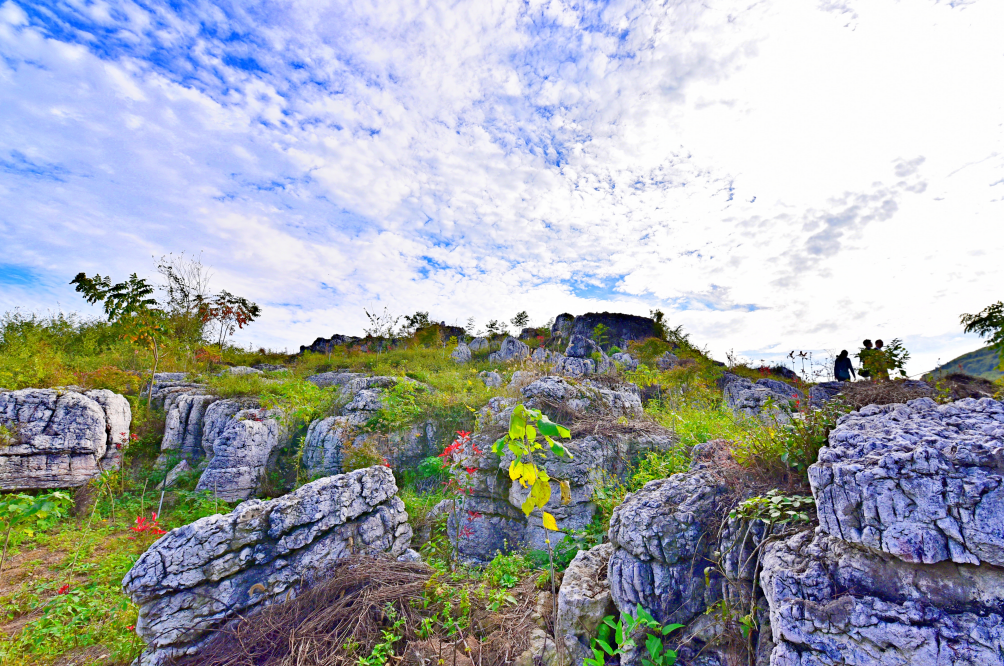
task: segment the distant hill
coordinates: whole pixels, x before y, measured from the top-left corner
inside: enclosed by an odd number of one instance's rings
[[[933,372],[936,377],[955,372],[961,372],[971,375],[983,377],[990,380],[996,380],[1004,376],[1004,372],[997,369],[999,364],[999,357],[996,349],[985,347],[978,350],[964,354],[943,364]]]

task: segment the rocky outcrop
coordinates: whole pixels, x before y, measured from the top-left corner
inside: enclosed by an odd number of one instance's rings
[[[593,337],[596,327],[601,324],[607,328],[605,346],[612,345],[623,347],[631,340],[642,340],[658,336],[655,321],[651,318],[619,313],[602,312],[604,313],[586,313],[575,318],[571,333]]]
[[[592,359],[562,356],[555,361],[552,370],[555,374],[559,374],[571,377],[583,377],[594,373],[595,369],[595,365]]]
[[[738,414],[748,417],[771,418],[786,422],[793,402],[803,398],[801,392],[783,382],[766,378],[759,379],[755,383],[745,378],[726,372],[721,381],[726,405]],[[772,406],[769,410],[768,405]]]
[[[343,386],[354,380],[366,376],[361,373],[355,373],[344,371],[338,371],[334,372],[326,372],[309,376],[305,379],[321,388],[325,388],[333,386]]]
[[[468,345],[472,353],[487,353],[489,350],[489,341],[482,337],[475,337]]]
[[[592,501],[594,487],[603,473],[623,475],[631,462],[646,450],[668,448],[676,441],[670,432],[652,424],[633,421],[643,412],[637,391],[632,385],[616,390],[585,382],[577,384],[560,377],[549,376],[533,381],[520,390],[521,402],[529,407],[541,409],[557,422],[572,423],[581,418],[623,419],[616,431],[585,432],[564,443],[574,458],[559,458],[549,453],[539,462],[552,479],[552,497],[545,510],[555,516],[560,533],[551,536],[552,541],[562,538],[562,530],[583,529],[592,521],[596,508]],[[507,552],[521,548],[544,549],[547,536],[541,525],[539,513],[533,513],[528,521],[520,509],[528,491],[511,482],[507,470],[514,456],[507,449],[500,458],[489,451],[497,428],[506,427],[515,399],[495,398],[479,413],[479,422],[484,430],[476,432],[460,459],[473,473],[457,480],[471,488],[455,517],[450,516],[449,533],[466,535],[458,543],[461,556],[471,562],[488,562],[498,551]],[[560,480],[569,482],[570,502],[561,504]]]
[[[0,391],[0,439],[4,440],[0,446],[0,490],[63,488],[81,486],[105,470],[115,469],[120,463],[122,453],[128,444],[131,410],[127,398],[107,390],[78,391],[50,389],[24,389],[16,391]]]
[[[605,543],[588,550],[580,550],[565,571],[558,594],[557,618],[554,635],[565,648],[571,664],[581,665],[584,659],[591,656],[590,643],[604,617],[608,615],[615,615],[616,609],[612,599],[607,574],[609,560],[614,549],[613,544]]]
[[[770,624],[777,644],[771,656],[771,666],[805,666],[855,664],[872,666],[953,665],[1000,665],[1004,659],[1004,570],[990,566],[977,566],[945,562],[935,565],[907,563],[893,556],[854,546],[824,533],[814,534],[811,530],[767,546],[760,580],[770,608]]]
[[[563,339],[567,340],[571,335],[575,324],[575,316],[568,313],[558,314],[551,328],[551,337],[557,339]]]
[[[387,467],[373,467],[308,483],[290,494],[271,501],[252,500],[242,503],[231,514],[210,516],[171,531],[159,539],[139,559],[123,580],[124,590],[140,609],[135,631],[148,645],[138,662],[143,666],[165,665],[173,657],[195,653],[210,631],[239,616],[246,616],[276,600],[288,598],[326,576],[332,564],[340,558],[357,553],[385,554],[396,558],[408,550],[411,534],[403,502],[399,499],[393,475]]]
[[[613,600],[620,612],[633,614],[639,602],[658,622],[686,624],[704,612],[716,599],[718,588],[706,580],[705,569],[714,565],[710,557],[717,547],[718,509],[726,489],[717,477],[705,470],[672,475],[668,478],[649,482],[640,490],[627,496],[622,504],[613,511],[608,535],[614,550],[610,557],[608,577]]]
[[[472,351],[467,345],[462,342],[457,345],[457,346],[451,353],[451,359],[458,364],[464,364],[470,362],[472,358]]]
[[[814,407],[820,407],[825,403],[836,398],[844,387],[844,382],[835,381],[833,382],[825,382],[814,385],[809,390],[809,395],[810,405]]]
[[[888,553],[908,562],[934,563],[946,560],[960,563],[1004,565],[1004,404],[991,399],[966,399],[940,406],[929,398],[921,398],[902,405],[870,406],[843,417],[808,474],[817,500],[821,529],[838,538]]]
[[[302,463],[307,474],[313,478],[342,472],[345,453],[348,447],[364,448],[379,456],[396,469],[413,469],[425,458],[438,452],[437,430],[433,421],[420,421],[389,432],[380,432],[369,425],[383,406],[384,391],[402,382],[408,383],[423,391],[431,388],[407,378],[383,376],[364,377],[356,375],[349,379],[338,379],[342,386],[339,400],[344,404],[339,413],[311,423],[304,441]]]
[[[566,357],[583,358],[588,358],[594,353],[600,352],[600,346],[584,335],[578,334],[573,334],[565,351]]]
[[[220,372],[220,376],[232,376],[261,375],[263,374],[261,370],[246,366],[232,366],[226,368]]]
[[[203,432],[206,409],[219,399],[215,396],[192,391],[173,394],[165,402],[166,407],[165,430],[161,446],[162,453],[177,452],[182,458],[192,463],[204,458]]]
[[[499,351],[489,354],[488,361],[494,363],[506,363],[521,360],[530,356],[530,350],[528,345],[508,335],[502,343]]]
[[[628,353],[624,352],[619,352],[611,355],[609,359],[619,364],[626,370],[633,370],[637,369],[639,362]]]
[[[236,400],[222,400],[211,404],[207,411],[206,425],[207,435],[204,440],[208,463],[200,478],[196,489],[211,491],[221,499],[229,502],[245,500],[258,493],[271,456],[284,442],[287,435],[280,424],[277,414],[254,407],[244,408],[244,404]]]
[[[481,371],[478,376],[487,388],[495,388],[503,386],[504,381],[502,377],[499,373],[491,371]]]

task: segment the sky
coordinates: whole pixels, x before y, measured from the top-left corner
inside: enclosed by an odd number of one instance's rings
[[[449,323],[506,319],[525,309],[537,325],[562,312],[618,311],[644,315],[657,307],[716,358],[780,361],[792,350],[855,351],[863,338],[904,339],[913,375],[982,345],[977,336],[963,335],[958,317],[1004,299],[1004,4],[998,0],[576,1],[174,2],[0,0],[0,310],[92,312],[67,283],[79,272],[156,278],[155,259],[170,253],[198,256],[213,269],[212,286],[248,297],[263,307],[262,318],[236,336],[237,343],[295,350],[319,336],[362,333],[366,309],[403,315],[421,310]]]

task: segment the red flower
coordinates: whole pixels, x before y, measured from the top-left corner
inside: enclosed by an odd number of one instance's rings
[[[476,473],[476,468],[472,467],[464,467],[465,471],[468,475],[472,475]]]
[[[64,595],[68,593],[70,587],[69,584],[65,584],[61,587],[60,587],[56,593],[58,595]]]
[[[128,625],[126,628],[126,629],[131,631],[132,630],[135,628],[135,625]]]

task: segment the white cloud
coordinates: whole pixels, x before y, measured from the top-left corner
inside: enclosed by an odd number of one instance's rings
[[[759,359],[797,349],[849,348],[865,336],[917,340],[915,372],[977,345],[959,334],[958,316],[1001,298],[1003,235],[994,230],[1004,204],[1003,90],[1004,60],[997,37],[1004,22],[1000,3],[797,2],[611,3],[603,7],[566,3],[266,3],[250,9],[198,4],[180,10],[122,2],[68,3],[46,10],[7,0],[0,8],[0,230],[8,242],[5,263],[45,276],[33,290],[0,287],[0,305],[38,307],[75,300],[62,284],[80,270],[125,274],[149,266],[150,255],[198,250],[216,268],[217,284],[265,304],[267,316],[241,339],[294,348],[320,335],[361,330],[363,306],[385,305],[398,312],[425,309],[451,321],[505,317],[526,308],[539,322],[560,311],[665,309],[721,358],[729,348]]]

